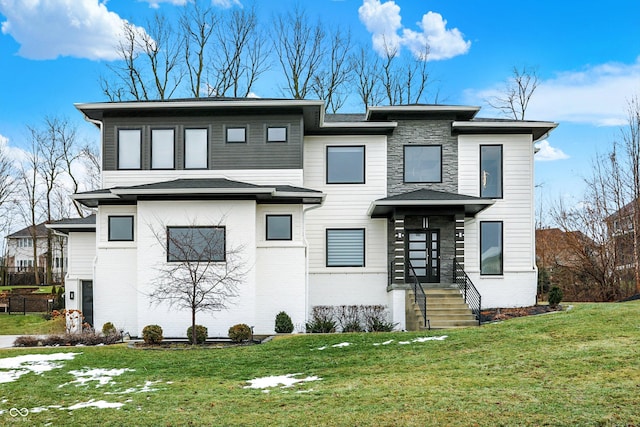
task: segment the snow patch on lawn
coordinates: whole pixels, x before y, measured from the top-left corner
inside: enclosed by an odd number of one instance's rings
[[[62,364],[56,362],[66,360],[71,360],[77,355],[82,353],[56,353],[52,354],[32,354],[13,357],[0,359],[0,383],[6,383],[18,380],[21,376],[31,372],[38,374],[56,369],[61,368]]]
[[[151,386],[161,381],[146,381],[144,385],[138,386],[138,388],[135,387],[129,388],[123,391],[115,392],[106,392],[103,394],[108,395],[126,394],[137,393],[141,393],[158,391],[158,388],[152,388]]]
[[[66,409],[73,410],[85,408],[90,407],[94,407],[102,409],[109,408],[119,408],[125,405],[123,403],[113,402],[107,402],[103,400],[96,401],[92,399],[87,402],[81,402],[71,406]]]
[[[271,376],[252,379],[246,382],[251,383],[243,388],[248,389],[246,388],[255,389],[261,389],[267,393],[270,391],[266,389],[282,386],[280,388],[287,388],[299,383],[314,381],[318,381],[322,379],[316,376],[308,376],[305,378],[295,378],[295,376],[303,375],[300,373],[296,373],[294,374],[289,374],[277,376]]]
[[[76,377],[76,379],[68,383],[63,384],[57,387],[61,388],[66,385],[72,384],[76,384],[76,387],[85,385],[93,381],[99,382],[96,387],[109,384],[113,381],[113,377],[121,375],[126,372],[132,372],[136,370],[128,368],[114,369],[104,369],[98,368],[96,369],[74,370],[68,372]]]

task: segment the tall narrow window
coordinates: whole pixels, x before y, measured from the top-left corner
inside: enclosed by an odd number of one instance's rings
[[[134,241],[133,216],[108,216],[108,241]]]
[[[503,179],[502,172],[502,145],[480,145],[480,197],[495,198],[503,198],[502,183]]]
[[[174,169],[174,131],[171,129],[153,129],[151,135],[151,169]]]
[[[487,221],[485,222],[480,222],[480,226],[481,272],[482,275],[503,275],[503,222],[499,221]]]
[[[184,150],[184,169],[207,169],[208,165],[208,140],[207,129],[185,129]]]
[[[137,129],[120,129],[118,133],[118,169],[141,169],[141,130]]]
[[[365,263],[364,255],[365,245],[365,229],[326,229],[326,263],[327,267],[364,267]]]
[[[266,240],[292,240],[292,215],[266,215]]]
[[[226,143],[246,143],[246,127],[226,127]]]
[[[327,162],[326,166],[327,172],[327,184],[361,184],[365,183],[365,146],[327,146]]]
[[[217,226],[172,226],[167,228],[167,258],[168,262],[185,261],[205,262],[216,261],[225,261],[225,227]]]
[[[427,146],[421,145],[404,145],[404,183],[437,183],[442,182],[442,146],[438,145]]]

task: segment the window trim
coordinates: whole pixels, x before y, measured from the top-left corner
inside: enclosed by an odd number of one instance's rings
[[[116,170],[142,170],[143,156],[143,132],[142,128],[117,128],[116,158]],[[138,131],[140,136],[139,141],[139,166],[136,168],[122,168],[120,165],[120,141],[121,137],[120,132],[123,131]]]
[[[289,131],[288,126],[267,126],[266,131],[266,142],[269,143],[288,143],[289,137]],[[284,136],[284,140],[273,140],[269,138],[269,130],[271,129],[283,129],[285,133]]]
[[[443,144],[403,144],[403,183],[408,184],[434,184],[443,182]],[[407,181],[406,170],[406,153],[407,147],[432,147],[439,148],[440,154],[440,163],[439,180],[435,181]]]
[[[176,145],[175,130],[174,128],[168,128],[152,128],[150,131],[151,138],[150,139],[150,166],[149,164],[151,170],[174,170],[175,168]],[[171,167],[153,167],[153,151],[154,144],[153,135],[155,130],[164,131],[172,131],[172,150],[173,148],[171,159],[171,163],[172,163]]]
[[[234,125],[230,126],[226,126],[224,127],[224,131],[225,143],[230,144],[240,144],[247,143],[248,126],[246,125]],[[229,138],[229,130],[236,130],[239,129],[243,129],[244,131],[244,139],[241,141],[230,141]]]
[[[192,127],[194,128],[188,127],[183,129],[183,142],[182,146],[183,150],[183,170],[209,170],[209,129],[206,127]],[[186,135],[189,130],[205,130],[205,137],[206,159],[206,163],[205,167],[201,168],[202,167],[195,168],[191,167],[187,167],[186,163],[187,159],[186,151],[187,143],[187,139]]]
[[[489,221],[480,221],[480,225],[479,230],[480,230],[479,253],[479,266],[481,276],[489,277],[504,276],[504,221],[491,220]],[[482,264],[482,244],[483,224],[500,224],[500,273],[483,273]]]
[[[227,247],[226,243],[226,226],[208,225],[204,225],[200,226],[166,226],[166,238],[167,242],[166,247],[166,259],[168,263],[179,262],[196,262],[211,263],[226,262],[226,251]],[[204,228],[215,229],[221,229],[223,233],[223,255],[222,259],[216,259],[210,260],[204,259],[195,259],[191,260],[185,259],[170,259],[170,252],[169,248],[170,238],[170,229],[202,229]]]
[[[362,227],[357,227],[353,228],[325,228],[325,266],[328,268],[355,267],[362,268],[366,267],[366,228]],[[362,265],[329,265],[329,231],[362,231]]]
[[[108,215],[108,229],[107,240],[111,242],[131,242],[135,241],[134,226],[134,215]],[[111,239],[111,218],[131,218],[131,239]]]
[[[265,240],[270,241],[293,241],[293,214],[267,214],[265,218]],[[288,217],[289,221],[289,238],[269,238],[269,217]]]
[[[479,178],[478,182],[479,188],[479,197],[485,198],[496,199],[504,199],[504,150],[502,144],[481,144],[479,147]],[[500,147],[500,196],[483,196],[482,193],[482,147]]]
[[[366,184],[366,145],[327,145],[325,151],[325,183],[328,185],[357,185]],[[362,181],[329,181],[329,151],[333,148],[362,148]]]

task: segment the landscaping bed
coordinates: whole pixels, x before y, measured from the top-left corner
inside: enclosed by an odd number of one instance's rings
[[[481,311],[481,323],[505,320],[512,318],[536,315],[558,311],[562,311],[562,306],[552,307],[548,305],[538,305],[534,306],[513,308],[496,308]]]

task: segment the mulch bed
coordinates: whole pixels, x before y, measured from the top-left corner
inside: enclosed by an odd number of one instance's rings
[[[514,308],[499,308],[484,310],[481,311],[481,323],[495,321],[506,320],[512,318],[535,315],[557,311],[562,311],[562,307],[560,306],[553,308],[547,305],[539,305],[535,306]]]

